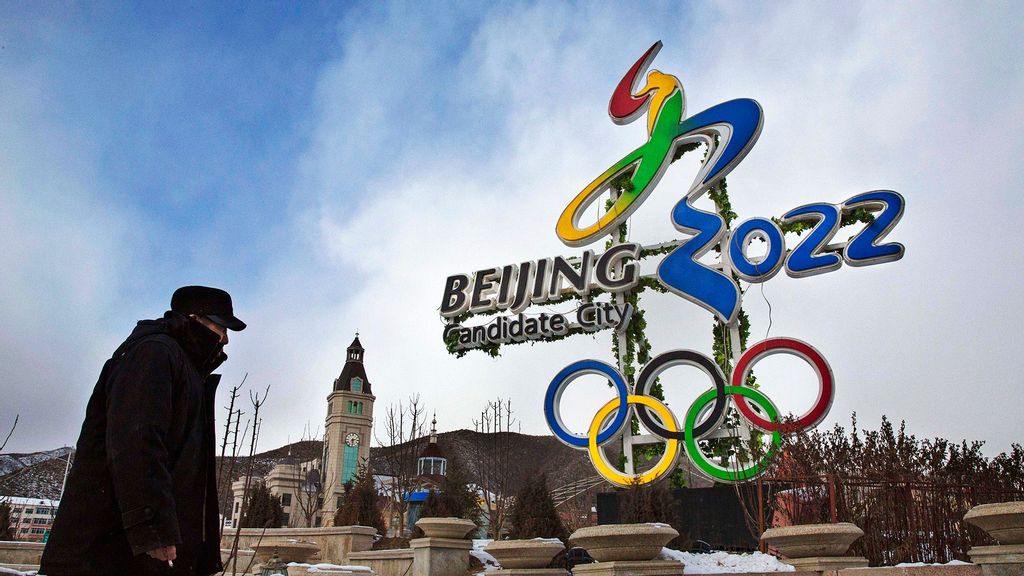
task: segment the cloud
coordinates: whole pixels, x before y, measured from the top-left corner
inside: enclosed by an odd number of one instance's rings
[[[1009,362],[1021,316],[1015,271],[1022,266],[1018,159],[1022,153],[1020,25],[1007,8],[863,4],[750,7],[726,4],[694,10],[666,4],[628,10],[608,5],[516,4],[446,11],[399,3],[355,8],[339,20],[330,59],[320,65],[307,109],[266,137],[298,151],[268,160],[261,173],[280,171],[259,195],[269,201],[233,204],[233,214],[251,210],[273,233],[237,229],[238,241],[223,242],[224,231],[196,223],[197,243],[182,266],[197,275],[218,279],[216,257],[237,253],[244,263],[229,276],[240,285],[239,313],[252,327],[231,340],[225,382],[271,387],[260,446],[271,448],[322,424],[326,396],[344,361],[344,350],[358,328],[379,408],[419,392],[444,429],[467,427],[489,398],[511,397],[526,433],[547,434],[539,404],[549,379],[564,365],[586,357],[610,359],[610,333],[552,343],[509,347],[497,360],[473,353],[459,360],[445,353],[437,311],[446,275],[559,254],[573,255],[553,234],[555,218],[578,189],[645,139],[641,121],[622,128],[606,120],[607,99],[620,76],[655,39],[666,43],[654,66],[679,77],[686,88],[690,114],[733,97],[755,97],[765,109],[765,127],[756,148],[729,178],[731,199],[740,217],[775,216],[806,202],[835,202],[876,187],[897,189],[908,198],[907,215],[890,237],[908,246],[904,261],[799,280],[779,276],[745,295],[755,341],[767,332],[808,340],[831,361],[839,387],[829,422],[843,422],[854,409],[869,427],[885,413],[922,435],[986,439],[989,451],[1003,450],[1017,437],[1015,407],[1024,402],[1020,379]],[[36,382],[48,345],[65,359],[45,368],[47,380],[90,380],[125,328],[117,298],[130,292],[129,307],[142,318],[165,304],[146,286],[170,267],[138,241],[138,213],[109,205],[90,140],[46,114],[46,90],[30,91],[40,72],[29,69],[6,97],[1,177],[5,244],[26,248],[0,255],[5,268],[3,311],[17,314],[19,337],[5,334],[3,351],[15,366],[4,377]],[[710,353],[710,316],[676,296],[644,294],[654,353],[682,347]],[[696,158],[683,158],[631,220],[632,238],[649,244],[679,237],[667,216],[696,171]],[[784,412],[809,407],[815,384],[798,361],[772,359],[758,368],[759,382]],[[581,429],[608,394],[602,382],[574,384],[566,414],[571,425]],[[679,415],[707,384],[694,372],[667,375],[670,402]],[[76,319],[54,342],[31,319],[57,320],[49,305]],[[86,384],[62,401],[71,422],[57,425],[65,437],[83,410]],[[39,395],[14,382],[22,408],[50,426]],[[95,352],[70,353],[82,341]]]
[[[85,400],[79,378],[99,368],[87,365],[87,356],[109,354],[111,319],[124,288],[122,269],[132,269],[134,254],[124,246],[133,246],[138,236],[131,224],[140,222],[132,212],[108,204],[95,185],[94,158],[89,139],[52,121],[54,103],[46,85],[31,71],[3,65],[2,72],[11,89],[0,94],[0,200],[0,314],[5,329],[0,330],[0,363],[3,367],[3,398],[0,425],[6,427],[15,414],[23,415],[11,448],[23,437],[47,439],[48,445],[72,443],[80,423],[61,417],[80,412]]]
[[[608,334],[545,345],[510,347],[496,360],[473,354],[458,360],[444,353],[436,311],[445,275],[568,252],[552,235],[554,218],[575,191],[643,138],[642,127],[618,128],[605,120],[606,99],[622,71],[657,37],[667,44],[655,66],[679,75],[687,87],[692,113],[724,99],[748,95],[763,102],[767,120],[761,142],[729,181],[740,217],[777,215],[807,201],[838,201],[878,186],[897,188],[908,197],[908,215],[892,236],[909,247],[903,262],[806,280],[776,279],[746,295],[757,339],[769,326],[766,298],[772,303],[771,333],[809,340],[831,359],[840,386],[830,422],[845,421],[854,409],[870,424],[886,413],[926,435],[981,437],[1000,450],[1013,439],[1012,418],[979,394],[948,403],[939,399],[975,382],[976,362],[986,366],[988,378],[1010,382],[1014,372],[997,365],[1020,311],[995,308],[979,291],[1009,296],[1012,286],[1002,269],[1020,257],[1004,253],[1002,265],[965,242],[951,243],[942,229],[977,221],[997,208],[1019,211],[1019,203],[1005,196],[1018,170],[960,142],[961,136],[1006,144],[994,153],[1000,160],[1022,147],[1005,118],[1019,116],[1020,106],[1005,97],[987,114],[964,109],[1003,81],[986,38],[1000,15],[966,16],[955,9],[880,11],[862,5],[835,11],[805,6],[693,15],[664,12],[653,18],[622,16],[607,8],[532,5],[524,9],[488,11],[468,32],[469,42],[414,26],[421,14],[391,12],[374,32],[390,49],[371,54],[363,30],[345,30],[345,58],[326,67],[318,90],[317,136],[306,155],[308,180],[324,197],[306,222],[311,249],[326,271],[315,282],[329,284],[336,300],[324,302],[332,326],[301,346],[317,354],[304,379],[323,384],[308,401],[321,403],[352,331],[360,329],[379,405],[421,392],[445,428],[467,427],[488,398],[511,395],[527,432],[546,434],[539,403],[550,376],[567,363],[585,357],[608,358]],[[656,352],[680,346],[710,352],[708,315],[671,296],[648,295],[650,333]],[[634,235],[646,243],[676,237],[665,215],[692,176],[692,162],[674,170],[633,220]],[[771,360],[759,370],[762,383],[783,410],[800,411],[811,404],[814,385],[801,363]],[[680,409],[707,384],[681,372],[670,398]],[[992,163],[969,207],[957,201],[956,188],[979,182],[967,166],[979,162]],[[569,421],[584,424],[596,403],[579,391]],[[332,202],[332,191],[358,181],[360,200]],[[986,416],[986,430],[963,424],[963,415]],[[624,28],[640,40],[623,43],[608,40]],[[1001,243],[1012,246],[1018,232],[994,230]],[[707,26],[681,35],[678,30],[693,18]],[[396,126],[386,114],[397,106],[404,122]],[[380,84],[379,78],[408,77],[411,82]],[[413,28],[408,40],[388,34]],[[582,385],[600,396],[599,382]],[[920,401],[893,403],[908,394]],[[680,47],[704,46],[690,55]],[[1005,337],[994,339],[982,325]]]

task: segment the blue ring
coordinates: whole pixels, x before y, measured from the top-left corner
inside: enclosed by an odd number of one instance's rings
[[[605,430],[598,434],[596,441],[599,445],[607,441],[617,434],[626,421],[628,410],[623,408],[627,406],[629,392],[623,377],[614,367],[599,361],[590,359],[578,361],[562,369],[552,380],[545,395],[544,406],[545,418],[550,429],[559,440],[568,445],[580,448],[588,448],[588,436],[579,436],[566,431],[559,423],[555,415],[555,398],[571,380],[572,376],[581,371],[598,372],[606,376],[613,384],[617,391],[620,406],[612,423]]]
[[[771,221],[764,218],[756,217],[745,221],[736,228],[730,240],[729,252],[732,265],[735,270],[752,281],[760,282],[768,279],[777,271],[782,262],[784,240],[777,226]],[[752,263],[744,253],[744,243],[749,235],[757,230],[765,234],[769,243],[769,250],[764,259],[758,264]]]

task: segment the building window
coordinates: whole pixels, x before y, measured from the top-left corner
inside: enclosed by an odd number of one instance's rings
[[[356,475],[358,463],[358,446],[353,446],[345,445],[344,448],[342,468],[343,471],[341,480],[342,484],[350,482]]]
[[[291,504],[291,496],[293,496],[289,493],[284,493],[281,497],[281,502],[282,506],[290,506]]]
[[[322,521],[321,517],[317,516],[315,520],[315,526],[320,528]]]
[[[290,518],[290,514],[286,512],[285,514],[284,512],[284,525],[287,526],[289,525]]]
[[[234,512],[237,513],[240,511],[240,502],[237,502],[236,500],[235,505]]]
[[[446,475],[446,458],[427,457],[419,458],[418,467],[418,475],[438,475],[442,476]]]
[[[351,378],[351,391],[356,392],[361,392],[362,388],[363,381],[357,377]]]
[[[339,509],[341,508],[342,504],[343,497],[339,496],[336,499],[336,508]]]

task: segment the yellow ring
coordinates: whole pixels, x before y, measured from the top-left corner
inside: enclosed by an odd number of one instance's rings
[[[667,440],[665,453],[655,467],[641,474],[625,474],[616,470],[609,465],[595,440],[606,417],[614,410],[620,407],[619,399],[615,398],[604,405],[596,414],[588,432],[588,452],[595,469],[606,479],[616,485],[626,487],[635,484],[644,484],[652,482],[670,472],[679,449],[679,441],[674,439]],[[673,415],[667,406],[653,397],[638,395],[628,395],[627,405],[640,404],[648,407],[655,411],[662,420],[666,428],[671,432],[678,432],[678,425]]]

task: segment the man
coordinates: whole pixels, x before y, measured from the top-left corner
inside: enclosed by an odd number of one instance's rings
[[[188,286],[174,291],[170,309],[161,319],[140,321],[134,331],[105,364],[87,407],[75,457],[49,539],[42,556],[40,573],[48,576],[166,574],[206,576],[220,571],[219,520],[215,470],[214,398],[220,375],[211,374],[226,358],[227,330],[242,330],[247,325],[234,316],[230,294],[215,288]]]

